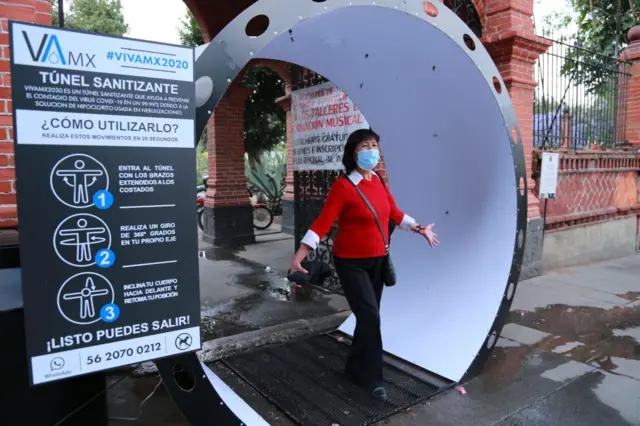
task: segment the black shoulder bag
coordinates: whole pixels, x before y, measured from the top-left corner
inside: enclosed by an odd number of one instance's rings
[[[351,183],[367,205],[373,214],[385,245],[386,253],[383,263],[382,274],[382,280],[385,286],[394,286],[396,283],[396,272],[389,253],[389,244],[385,235],[377,214],[375,210],[366,197],[353,181],[348,177],[345,178]],[[380,176],[378,175],[383,185],[385,184]]]

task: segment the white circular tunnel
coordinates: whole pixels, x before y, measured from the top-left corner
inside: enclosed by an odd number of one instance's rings
[[[390,248],[398,275],[397,286],[385,290],[381,307],[384,351],[456,383],[482,366],[500,331],[514,295],[523,252],[526,223],[526,187],[524,157],[515,115],[506,89],[490,56],[468,27],[442,4],[418,1],[260,0],[232,21],[211,43],[197,50],[198,132],[202,130],[229,84],[252,58],[283,60],[314,70],[340,87],[357,104],[373,129],[380,134],[390,187],[400,208],[422,223],[434,223],[441,243],[437,249],[430,249],[425,241],[407,233],[394,232]],[[246,25],[259,14],[269,17],[268,29],[256,38],[245,35]],[[239,418],[246,416],[246,407],[226,402]],[[351,316],[339,329],[350,335],[356,322]],[[172,393],[179,404],[185,397]],[[161,373],[170,368],[159,364]]]

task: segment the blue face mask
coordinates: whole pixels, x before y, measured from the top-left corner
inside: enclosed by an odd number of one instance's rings
[[[378,150],[371,149],[367,150],[359,151],[357,155],[357,163],[360,168],[364,170],[369,171],[373,170],[378,164],[380,160],[380,154]]]

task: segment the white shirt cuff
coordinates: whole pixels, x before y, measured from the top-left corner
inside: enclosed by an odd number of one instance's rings
[[[318,235],[314,232],[310,230],[309,229],[302,239],[301,242],[309,246],[312,250],[316,249],[320,241],[320,239]]]
[[[410,230],[416,223],[416,221],[411,217],[405,214],[401,223],[399,227],[404,230]]]

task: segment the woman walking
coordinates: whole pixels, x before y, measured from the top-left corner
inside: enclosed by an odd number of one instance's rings
[[[335,268],[345,295],[356,320],[351,349],[345,368],[345,374],[354,382],[371,392],[374,397],[381,399],[388,398],[383,386],[382,367],[383,352],[379,310],[384,283],[383,276],[389,238],[388,224],[390,220],[402,229],[414,232],[426,238],[431,247],[438,247],[437,235],[433,231],[433,224],[422,226],[398,208],[386,184],[374,170],[380,161],[379,136],[371,129],[359,129],[350,135],[344,148],[343,163],[346,173],[335,181],[330,190],[323,209],[302,240],[300,248],[292,259],[291,274],[297,271],[308,272],[300,265],[310,251],[315,250],[320,241],[330,230],[334,222],[338,220],[338,232],[334,242],[333,253]]]

